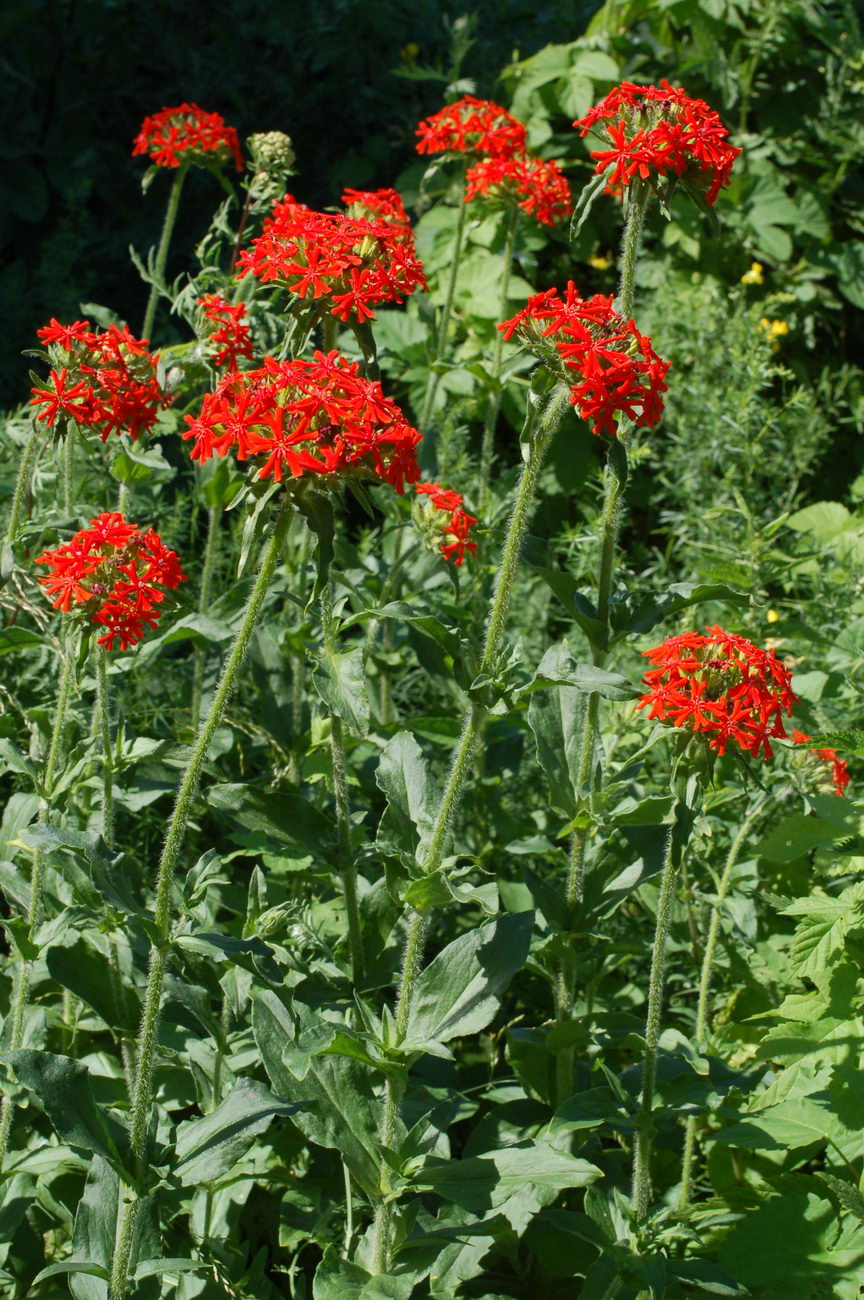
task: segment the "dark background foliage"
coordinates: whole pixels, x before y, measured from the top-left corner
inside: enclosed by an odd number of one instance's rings
[[[465,7],[447,0],[330,0],[313,6],[292,0],[219,0],[204,7],[159,0],[143,6],[130,0],[26,0],[0,8],[0,42],[5,90],[0,115],[0,155],[4,163],[0,194],[0,298],[4,303],[5,326],[0,347],[0,405],[19,402],[26,383],[26,366],[20,355],[49,316],[75,317],[81,302],[95,300],[128,315],[133,329],[139,326],[147,294],[127,256],[129,242],[142,252],[152,242],[163,210],[165,185],[156,183],[143,203],[139,187],[147,160],[130,158],[131,142],[145,115],[186,99],[223,115],[242,135],[278,128],[293,137],[297,151],[297,194],[311,204],[333,204],[343,186],[387,186],[412,157],[415,121],[440,106],[442,83],[393,76],[394,69],[447,62],[450,40],[447,26]],[[539,7],[530,0],[483,0],[472,7],[479,20],[467,70],[481,93],[493,94],[498,73],[517,48],[524,57],[551,41],[577,37],[598,5],[592,0],[553,0]],[[214,204],[214,179],[204,172],[191,177],[174,248],[184,250],[206,227]]]

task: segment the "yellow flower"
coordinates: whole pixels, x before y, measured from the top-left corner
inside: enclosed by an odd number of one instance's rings
[[[777,347],[776,342],[777,338],[787,335],[790,331],[789,325],[784,321],[778,319],[770,320],[766,317],[759,319],[759,325],[766,333],[770,342]]]
[[[413,63],[419,54],[420,50],[419,45],[413,42],[408,42],[400,51],[400,56],[405,63]]]
[[[780,618],[779,613],[774,609],[769,609],[766,614],[767,622],[772,624],[778,622]]]
[[[609,268],[611,264],[610,259],[604,256],[596,254],[592,254],[588,259],[588,265],[599,270],[605,270]]]
[[[754,261],[751,265],[750,270],[743,275],[740,282],[746,284],[756,284],[760,285],[764,283],[764,269],[761,263]]]

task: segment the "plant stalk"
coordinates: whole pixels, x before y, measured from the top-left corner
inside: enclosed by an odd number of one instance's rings
[[[184,773],[166,835],[158,869],[154,915],[160,941],[151,948],[149,970],[138,1040],[131,1116],[130,1143],[138,1184],[124,1206],[109,1288],[109,1300],[121,1300],[127,1291],[129,1263],[140,1204],[139,1190],[146,1168],[153,1070],[163,987],[170,943],[170,898],[175,868],[182,848],[192,803],[197,790],[202,767],[236,681],[281,552],[290,518],[290,501],[286,498],[283,502],[271,536],[264,549],[260,566],[239,630],[227,657],[207,715],[202,724]]]
[[[207,508],[208,522],[203,565],[201,575],[198,606],[198,614],[207,614],[210,606],[212,586],[221,521],[221,513],[218,507],[214,505]],[[200,722],[204,672],[207,652],[204,646],[196,646],[194,654],[193,669],[193,682],[191,708],[191,723],[193,730],[197,732]]]
[[[496,425],[501,403],[501,391],[499,385],[503,347],[503,336],[500,329],[495,329],[491,374],[495,386],[490,396],[481,449],[478,491],[478,512],[483,519],[487,512]],[[513,202],[508,216],[503,257],[503,272],[498,317],[501,322],[507,319],[514,244],[520,208]]]
[[[635,274],[645,215],[651,190],[644,186],[640,186],[631,199],[622,239],[621,269],[617,302],[617,309],[621,316],[629,318],[632,314],[635,291]]]
[[[102,837],[109,848],[113,847],[114,841],[113,772],[113,757],[107,665],[107,655],[101,648],[97,648],[95,653],[96,661],[96,697],[98,724],[100,732],[102,751]]]
[[[34,419],[32,430],[24,447],[14,489],[4,541],[4,550],[15,543],[20,526],[22,509],[29,484],[39,438],[42,431]]]
[[[448,340],[462,247],[465,232],[467,208],[465,197],[463,179],[463,191],[460,201],[445,300],[437,334],[433,359],[433,366],[428,379],[419,423],[420,431],[425,433],[430,419],[441,376],[435,368],[443,358]]]
[[[163,279],[169,250],[187,167],[181,163],[174,177],[170,191],[154,268],[154,282],[151,287],[141,332],[142,339],[149,341],[151,334],[160,293],[160,283]]]

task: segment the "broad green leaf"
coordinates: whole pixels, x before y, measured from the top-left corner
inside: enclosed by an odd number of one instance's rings
[[[393,838],[399,846],[421,855],[430,838],[440,797],[438,786],[431,774],[428,763],[413,735],[402,730],[389,740],[383,749],[376,773],[376,781],[387,797],[388,806],[381,823],[379,838]]]
[[[628,700],[636,697],[642,692],[620,674],[607,672],[593,665],[576,662],[566,650],[562,653],[561,646],[553,646],[545,654],[533,678],[519,692],[519,697],[553,686],[566,685],[586,694],[595,693],[612,700]]]
[[[322,1146],[337,1149],[357,1182],[370,1197],[378,1196],[380,1179],[378,1166],[380,1106],[373,1092],[371,1070],[344,1056],[331,1055],[314,1057],[302,1082],[293,1075],[283,1060],[284,1047],[294,1036],[294,1023],[280,999],[271,991],[257,992],[252,1004],[252,1029],[265,1067],[278,1098],[305,1106],[291,1116],[293,1123],[309,1140]]]
[[[46,957],[48,969],[53,979],[88,1004],[110,1028],[134,1033],[140,1014],[137,998],[120,980],[109,972],[107,956],[91,947],[81,936],[72,941],[68,933],[65,941],[49,948]]]
[[[477,1033],[486,1027],[497,1011],[501,994],[527,958],[533,925],[533,912],[503,915],[488,924],[464,934],[444,948],[422,972],[417,982],[406,1034],[406,1047],[413,1043],[446,1042],[455,1037]]]
[[[628,595],[626,599],[615,601],[611,607],[612,639],[613,643],[626,636],[646,633],[659,623],[669,619],[682,610],[696,605],[715,601],[727,604],[745,604],[749,602],[749,594],[720,583],[681,582],[670,585],[665,591],[646,596],[635,594]]]
[[[294,1114],[299,1107],[299,1103],[285,1104],[276,1099],[264,1085],[252,1079],[240,1078],[231,1092],[210,1115],[182,1123],[178,1128],[175,1145],[176,1164],[174,1172],[184,1186],[215,1182],[233,1166],[247,1151],[256,1137],[267,1129],[274,1117]]]
[[[847,838],[853,832],[837,823],[800,813],[782,819],[756,848],[758,854],[772,862],[785,863],[795,861],[814,848]]]
[[[209,1271],[213,1266],[205,1261],[186,1258],[162,1258],[143,1261],[138,1265],[133,1274],[133,1280],[138,1281],[149,1277],[198,1271]]]
[[[744,1297],[750,1294],[746,1287],[737,1282],[733,1276],[709,1261],[698,1259],[689,1259],[681,1261],[667,1261],[667,1269],[672,1276],[684,1282],[688,1287],[703,1293],[726,1297]]]
[[[326,853],[335,843],[335,826],[330,818],[299,796],[238,783],[212,786],[207,792],[207,801],[212,807],[230,814],[230,818],[249,831],[262,833],[273,841],[272,851],[277,851],[281,845],[298,846],[317,854]]]
[[[526,1186],[555,1194],[564,1189],[586,1186],[603,1175],[596,1166],[540,1142],[520,1144],[460,1160],[428,1163],[415,1177],[415,1184],[430,1189],[476,1214],[502,1206],[511,1196]]]
[[[29,649],[36,646],[46,645],[46,638],[38,632],[22,627],[12,626],[0,629],[0,656],[19,650]]]
[[[756,1150],[792,1150],[818,1142],[824,1142],[839,1123],[827,1108],[808,1098],[799,1098],[781,1102],[761,1112],[742,1116],[736,1123],[706,1135],[717,1144]]]
[[[368,732],[370,714],[365,682],[364,650],[358,646],[345,652],[328,653],[322,646],[318,652],[312,677],[317,692],[330,711],[338,717],[355,733],[362,736]]]
[[[122,1165],[121,1151],[125,1144],[125,1135],[119,1124],[96,1103],[91,1089],[89,1073],[85,1065],[68,1057],[43,1051],[21,1049],[3,1052],[0,1057],[11,1066],[17,1078],[40,1102],[62,1141],[100,1155],[115,1166]]]
[[[110,1274],[104,1266],[91,1261],[82,1261],[70,1260],[53,1264],[42,1270],[33,1280],[34,1285],[53,1276],[75,1273],[80,1273],[99,1278],[106,1282],[110,1280]]]
[[[802,917],[788,948],[793,973],[801,977],[814,978],[834,964],[835,954],[842,950],[849,929],[864,917],[864,885],[854,885],[837,896],[814,896],[797,900],[783,909],[784,914]]]
[[[333,1248],[329,1246],[316,1271],[312,1291],[313,1300],[409,1300],[415,1288],[416,1277],[413,1272],[399,1275],[389,1274],[371,1274],[364,1268],[340,1257]]]

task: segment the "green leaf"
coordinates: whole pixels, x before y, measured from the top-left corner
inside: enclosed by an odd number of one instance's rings
[[[300,1103],[285,1104],[274,1097],[264,1085],[252,1079],[239,1078],[234,1088],[210,1115],[182,1123],[177,1130],[175,1149],[176,1164],[174,1172],[184,1186],[215,1182],[226,1173],[247,1151],[256,1137],[267,1129],[274,1117],[294,1114],[299,1108]]]
[[[784,915],[803,915],[789,946],[789,955],[793,973],[800,977],[814,978],[834,964],[835,954],[842,950],[849,929],[861,919],[864,908],[862,901],[863,885],[855,885],[844,891],[838,897],[814,896],[798,900],[783,909]]]
[[[329,578],[330,567],[332,563],[335,532],[335,521],[331,499],[315,492],[305,492],[297,496],[297,509],[304,516],[309,527],[317,537],[316,564],[316,580],[308,600],[308,605],[319,597]]]
[[[706,1260],[691,1259],[683,1261],[667,1261],[667,1269],[670,1274],[694,1289],[709,1294],[728,1297],[741,1297],[749,1295],[749,1291],[724,1270]]]
[[[80,936],[73,943],[68,935],[63,943],[50,948],[46,955],[48,970],[54,980],[90,1006],[110,1028],[134,1033],[140,1013],[137,998],[120,980],[118,975],[115,980],[109,976],[107,969],[107,957],[93,948]]]
[[[834,1195],[844,1210],[853,1215],[860,1223],[864,1224],[864,1197],[854,1184],[822,1171],[816,1171],[815,1175]]]
[[[99,1278],[106,1282],[110,1280],[110,1275],[106,1268],[100,1264],[89,1261],[68,1260],[53,1264],[42,1270],[33,1280],[33,1286],[48,1278],[54,1276],[73,1273],[80,1273]]]
[[[123,1167],[121,1151],[125,1145],[125,1134],[116,1121],[97,1105],[92,1093],[89,1073],[85,1065],[68,1057],[43,1051],[21,1049],[3,1052],[0,1058],[11,1066],[17,1078],[40,1102],[61,1140],[99,1155],[116,1167]]]
[[[148,1277],[176,1273],[183,1273],[197,1271],[208,1271],[212,1269],[212,1265],[205,1261],[186,1258],[162,1258],[146,1260],[140,1263],[134,1271],[133,1280],[139,1281]]]
[[[519,699],[538,690],[542,690],[552,686],[566,685],[586,694],[595,693],[612,700],[629,700],[637,697],[642,692],[619,674],[607,672],[590,664],[577,663],[568,650],[561,646],[552,646],[544,655],[533,678],[518,693]]]
[[[403,730],[391,738],[383,749],[376,773],[376,782],[387,798],[388,808],[381,820],[378,839],[392,838],[397,845],[421,856],[428,844],[434,824],[436,811],[440,800],[440,792],[418,743],[411,733]]]
[[[794,861],[815,848],[849,837],[852,831],[835,822],[830,822],[817,817],[799,813],[782,819],[762,842],[756,846],[756,853],[772,862],[785,863]]]
[[[455,1037],[477,1033],[486,1027],[497,1011],[501,994],[524,962],[529,949],[533,925],[533,912],[502,915],[491,922],[461,936],[444,948],[422,972],[417,982],[404,1045],[408,1051],[411,1043],[446,1042]]]
[[[414,1290],[417,1279],[413,1272],[399,1275],[387,1274],[372,1275],[360,1266],[340,1257],[331,1245],[326,1251],[315,1273],[312,1292],[313,1300],[409,1300]]]
[[[323,647],[318,650],[315,668],[312,677],[317,692],[332,714],[336,715],[356,734],[365,736],[369,728],[370,711],[365,682],[365,654],[361,646],[342,652],[330,653]]]
[[[825,1141],[838,1123],[836,1119],[827,1108],[808,1098],[800,1098],[781,1102],[758,1113],[742,1116],[737,1123],[705,1135],[719,1145],[739,1147],[751,1150],[791,1150]]]
[[[176,470],[168,463],[157,444],[153,444],[145,449],[133,443],[124,443],[112,457],[110,469],[113,477],[122,484],[131,486],[144,482],[153,476],[162,481],[167,481],[175,476]]]
[[[0,656],[24,649],[47,644],[45,636],[32,630],[16,626],[0,628]]]
[[[551,806],[568,818],[572,818],[577,810],[581,740],[581,726],[584,708],[584,693],[569,685],[562,685],[533,694],[526,716],[534,736],[539,761],[548,780],[548,796]],[[564,645],[555,648],[562,654],[568,654]]]
[[[634,594],[623,600],[613,602],[610,613],[613,631],[612,644],[626,636],[646,633],[659,623],[671,618],[682,610],[696,605],[714,601],[733,604],[745,604],[749,602],[749,594],[735,589],[723,583],[684,582],[672,584],[664,591],[647,596]]]
[[[335,844],[335,827],[330,818],[299,796],[280,792],[266,790],[246,784],[237,783],[212,786],[207,792],[207,801],[212,807],[230,814],[230,819],[249,831],[261,833],[274,841],[273,850],[282,845],[304,848],[318,854],[325,852]]]
[[[540,1142],[521,1143],[502,1149],[463,1159],[428,1163],[414,1179],[419,1187],[430,1188],[440,1195],[473,1212],[479,1213],[502,1206],[507,1199],[527,1185],[554,1194],[565,1189],[586,1186],[602,1176],[601,1170],[587,1161],[572,1156]]]
[[[257,992],[252,1004],[252,1028],[259,1051],[275,1092],[282,1099],[303,1104],[305,1108],[291,1115],[292,1122],[311,1141],[321,1146],[337,1149],[359,1186],[373,1199],[379,1195],[379,1104],[373,1092],[371,1071],[350,1058],[337,1055],[315,1056],[302,1082],[293,1075],[283,1060],[284,1046],[295,1037],[293,1020],[279,998],[272,991]]]

